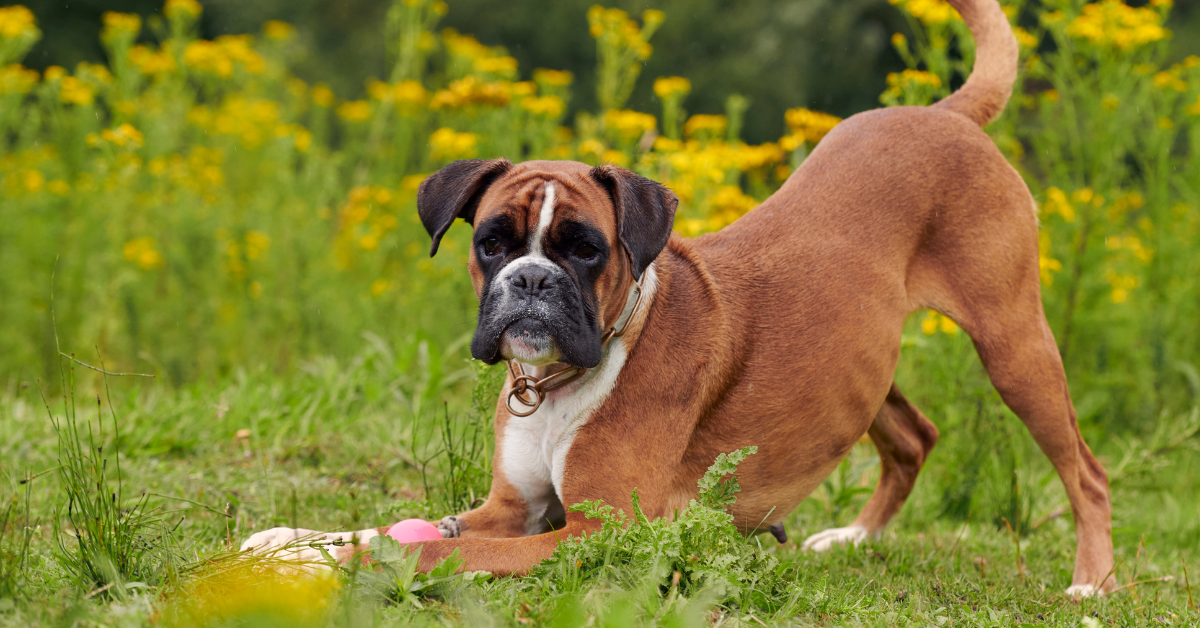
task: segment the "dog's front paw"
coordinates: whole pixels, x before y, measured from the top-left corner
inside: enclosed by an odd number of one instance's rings
[[[456,516],[447,516],[440,520],[438,525],[438,529],[443,538],[459,538],[461,535],[461,523]]]
[[[809,537],[802,543],[802,549],[820,552],[829,550],[833,545],[851,543],[856,545],[867,538],[867,530],[862,526],[850,526],[848,527],[827,529]]]
[[[1103,594],[1102,590],[1090,584],[1077,584],[1066,588],[1065,595],[1076,598],[1085,598],[1098,597]]]
[[[317,544],[323,544],[326,540],[324,533],[311,530],[277,527],[251,535],[241,546],[241,551],[247,551],[260,556],[281,561],[287,561],[289,565],[301,571],[314,572],[325,570],[330,568]]]

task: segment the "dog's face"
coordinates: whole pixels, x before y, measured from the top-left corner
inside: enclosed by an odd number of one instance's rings
[[[601,361],[601,336],[623,308],[630,282],[637,280],[667,243],[678,199],[661,185],[615,166],[592,167],[576,162],[528,161],[516,166],[501,160],[465,160],[452,163],[423,181],[418,194],[418,212],[433,241],[431,255],[436,253],[440,240],[455,218],[462,218],[475,227],[468,267],[480,305],[478,324],[471,346],[473,356],[491,365],[506,358],[537,365],[561,362],[589,369]]]

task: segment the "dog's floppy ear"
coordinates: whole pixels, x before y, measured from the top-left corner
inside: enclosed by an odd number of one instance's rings
[[[639,279],[665,246],[670,236],[678,200],[675,194],[661,184],[619,167],[608,164],[593,168],[591,175],[609,192],[616,210],[619,238],[631,261],[634,278]]]
[[[432,239],[431,257],[437,252],[441,239],[456,218],[461,218],[473,225],[475,213],[480,199],[487,188],[497,177],[510,169],[513,165],[506,159],[483,160],[479,159],[455,161],[423,180],[419,186],[417,201],[419,217]]]

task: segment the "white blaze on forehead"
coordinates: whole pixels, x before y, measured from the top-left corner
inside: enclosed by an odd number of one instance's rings
[[[549,228],[553,220],[555,197],[555,187],[553,182],[546,182],[544,189],[544,198],[540,212],[538,225],[533,235],[530,246],[530,253],[537,255],[543,255],[542,242],[545,233]]]

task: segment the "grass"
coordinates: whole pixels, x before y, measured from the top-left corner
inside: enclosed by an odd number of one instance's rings
[[[1194,540],[1200,535],[1196,414],[1184,415],[1144,442],[1093,442],[1113,475],[1114,529],[1120,583],[1132,585],[1104,599],[1076,602],[1062,596],[1073,567],[1074,531],[1058,479],[1026,434],[986,385],[977,362],[948,380],[926,378],[911,350],[905,353],[899,381],[944,433],[908,503],[880,540],[823,554],[800,552],[795,542],[830,525],[846,525],[862,506],[879,470],[870,445],[860,445],[828,482],[786,519],[791,542],[782,546],[767,534],[744,541],[716,515],[679,542],[683,522],[645,523],[563,547],[557,559],[525,578],[445,577],[428,584],[404,575],[403,558],[393,551],[378,575],[347,568],[330,582],[273,578],[230,553],[251,532],[279,525],[327,530],[360,529],[415,516],[433,519],[465,507],[465,501],[486,493],[490,437],[471,398],[486,399],[497,383],[494,370],[481,369],[479,381],[460,351],[443,353],[440,365],[399,359],[411,349],[373,341],[348,361],[314,360],[291,379],[256,370],[225,381],[171,391],[144,382],[108,377],[112,395],[103,395],[104,377],[64,361],[78,400],[91,399],[87,413],[55,400],[51,422],[33,387],[0,400],[0,443],[8,507],[1,542],[0,625],[44,625],[197,625],[577,625],[580,617],[595,617],[596,625],[925,625],[1079,625],[1087,616],[1110,625],[1195,625],[1200,615],[1188,602],[1200,561]],[[98,507],[120,483],[123,507],[104,515],[129,527],[110,533],[63,514],[66,503]],[[123,556],[120,549],[81,554],[75,546],[99,547],[104,538],[127,541],[139,537],[140,560],[106,566],[100,556]],[[944,360],[971,347],[961,336],[941,348]],[[97,395],[114,413],[95,414]],[[65,462],[74,466],[20,480]],[[446,373],[435,386],[422,374]]]

